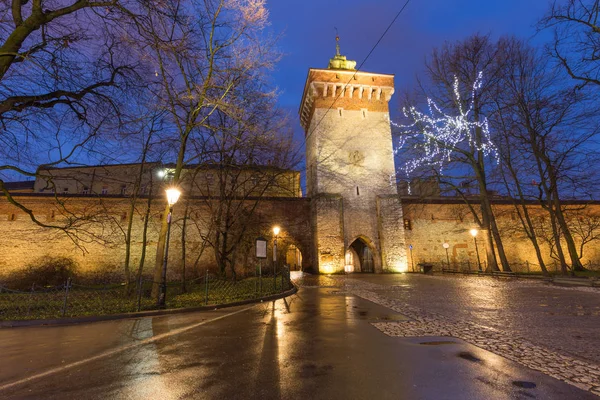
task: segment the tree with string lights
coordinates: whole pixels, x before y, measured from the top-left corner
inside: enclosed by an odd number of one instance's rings
[[[405,124],[394,124],[401,132],[401,142],[398,150],[408,154],[403,170],[408,177],[424,171],[435,176],[440,184],[451,189],[464,200],[485,235],[487,265],[493,270],[498,270],[497,253],[504,272],[510,270],[491,204],[488,178],[486,170],[491,162],[498,162],[498,152],[492,140],[485,112],[491,94],[498,90],[497,66],[493,44],[488,37],[475,35],[462,43],[454,45],[447,44],[440,50],[434,51],[432,59],[427,66],[431,80],[435,85],[435,99],[428,97],[425,113],[413,106],[404,107]],[[478,211],[461,184],[472,181],[476,182],[480,206]],[[490,74],[491,79],[484,81],[483,71]]]

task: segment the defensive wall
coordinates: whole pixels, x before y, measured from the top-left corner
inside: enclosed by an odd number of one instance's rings
[[[67,232],[57,228],[41,227],[33,222],[28,214],[11,204],[4,198],[0,199],[0,276],[5,276],[26,268],[28,264],[40,262],[40,258],[58,256],[71,258],[78,264],[80,272],[86,275],[99,276],[114,274],[122,274],[125,256],[125,240],[132,198],[116,196],[103,197],[71,195],[56,197],[50,194],[13,194],[16,200],[29,209],[40,223],[60,227],[69,226]],[[302,252],[304,268],[309,268],[312,260],[310,227],[307,217],[310,213],[310,200],[306,198],[261,198],[247,228],[247,233],[236,255],[239,265],[258,265],[253,256],[254,239],[260,235],[268,239],[270,260],[273,241],[271,229],[275,224],[282,228],[278,241],[279,254],[285,254],[288,247],[295,246]],[[189,202],[185,241],[186,249],[186,275],[196,276],[208,269],[215,270],[216,266],[214,251],[204,239],[210,235],[210,207],[206,198],[191,198]],[[171,279],[180,279],[183,264],[182,253],[182,227],[187,201],[183,199],[174,207],[169,252],[169,273]],[[147,227],[146,252],[143,270],[145,274],[151,274],[155,261],[158,236],[165,207],[165,202],[156,200],[151,203]],[[142,253],[144,225],[148,199],[141,197],[136,200],[132,228],[130,265],[133,271],[137,271]],[[237,273],[254,273],[254,268],[247,268]],[[271,267],[265,260],[263,267]]]
[[[35,217],[43,224],[61,226],[70,225],[70,237],[60,229],[41,227],[32,222],[29,215],[4,200],[0,199],[0,276],[8,275],[48,256],[65,256],[75,260],[83,273],[92,275],[121,274],[125,255],[125,235],[132,199],[118,196],[110,197],[62,196],[57,198],[52,195],[29,194],[15,194],[15,198],[32,211]],[[378,198],[378,207],[384,207],[386,212],[380,212],[377,221],[378,229],[387,242],[382,244],[381,254],[383,265],[393,265],[394,259],[386,260],[389,254],[407,254],[409,271],[422,262],[446,263],[446,253],[442,243],[449,243],[448,254],[451,268],[463,268],[468,264],[475,270],[477,263],[474,241],[468,230],[477,227],[466,205],[459,200],[441,199],[430,200],[401,198],[401,203],[386,196]],[[345,249],[339,243],[343,233],[343,203],[341,197],[329,196],[321,199],[297,198],[269,198],[260,200],[252,223],[237,255],[239,265],[248,266],[240,273],[253,273],[253,268],[258,262],[253,255],[254,239],[260,235],[268,239],[270,260],[273,240],[271,229],[274,224],[282,228],[278,243],[281,255],[292,245],[301,251],[303,269],[313,269],[316,261],[312,248],[325,249],[331,241],[334,247],[326,249],[332,258],[343,258]],[[194,277],[207,269],[216,269],[214,252],[202,237],[208,234],[207,220],[210,214],[205,198],[190,199],[186,233],[186,272]],[[524,235],[513,206],[507,202],[497,201],[494,206],[509,261],[515,271],[539,270],[538,263],[532,244]],[[600,203],[571,205],[570,219],[578,246],[584,241],[582,262],[593,266],[600,264],[600,248],[596,245],[600,233]],[[169,255],[169,272],[172,279],[180,278],[183,264],[181,235],[185,203],[178,204],[174,209]],[[155,200],[151,205],[148,223],[144,272],[150,274],[154,266],[158,234],[165,203]],[[139,266],[142,251],[144,220],[147,198],[139,198],[136,202],[132,228],[131,269],[135,272]],[[311,201],[318,201],[320,205],[312,208],[312,212],[321,212],[324,219],[320,236],[313,236],[314,228],[310,225]],[[530,210],[537,224],[548,225],[547,214],[539,206],[531,205]],[[541,237],[540,242],[547,266],[552,270],[556,266],[548,243]],[[393,235],[400,220],[404,227],[403,237],[396,241]],[[483,237],[479,237],[478,244],[482,262],[485,254]],[[270,268],[270,261],[263,261],[263,267]],[[382,271],[395,271],[389,268]]]
[[[462,200],[441,198],[425,200],[403,197],[402,201],[404,218],[405,237],[409,254],[409,270],[413,268],[418,269],[418,263],[447,264],[446,251],[442,244],[448,243],[448,258],[450,262],[450,268],[465,269],[470,266],[472,270],[477,269],[477,254],[475,248],[475,242],[469,231],[474,228],[479,228],[467,205]],[[528,272],[540,271],[539,264],[532,242],[525,234],[521,222],[511,201],[506,199],[497,199],[492,203],[507,256],[513,270],[519,272]],[[564,202],[568,221],[579,251],[583,251],[582,263],[593,270],[600,266],[600,248],[597,243],[600,238],[600,202]],[[547,212],[538,205],[532,203],[527,207],[538,235],[538,239],[546,266],[551,271],[560,268],[555,258],[551,257],[551,228]],[[481,262],[485,264],[485,235],[481,232],[476,236]],[[479,205],[475,200],[472,206],[477,210]],[[562,246],[566,252],[566,244]]]

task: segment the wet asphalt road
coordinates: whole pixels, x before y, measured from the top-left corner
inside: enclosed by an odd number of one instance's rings
[[[210,399],[383,399],[578,399],[597,398],[591,394],[455,339],[443,338],[400,338],[388,337],[373,327],[370,322],[405,319],[402,315],[354,296],[345,294],[335,287],[306,287],[287,299],[253,306],[190,314],[116,321],[74,326],[8,329],[0,331],[0,399],[40,398],[83,399],[174,399],[187,398]],[[515,386],[512,381],[534,382],[537,387],[528,389]]]

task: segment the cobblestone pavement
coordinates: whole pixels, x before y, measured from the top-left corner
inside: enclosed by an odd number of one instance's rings
[[[325,284],[329,286],[344,286],[346,291],[389,308],[412,319],[406,322],[385,322],[372,324],[384,333],[391,336],[450,336],[459,338],[518,363],[594,393],[600,395],[600,291],[596,289],[561,288],[535,281],[503,280],[484,277],[453,277],[407,275],[362,275],[326,277],[318,277],[316,284]],[[311,283],[310,279],[304,278],[305,283]]]

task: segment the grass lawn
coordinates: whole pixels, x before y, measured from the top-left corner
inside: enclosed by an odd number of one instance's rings
[[[64,317],[72,317],[115,314],[156,309],[156,299],[151,297],[152,283],[147,281],[142,287],[141,296],[137,287],[128,290],[124,284],[101,288],[72,285],[67,294],[64,288],[57,288],[28,292],[0,292],[0,320],[54,319]],[[181,308],[232,303],[238,301],[259,298],[284,291],[292,287],[286,282],[282,282],[279,276],[276,282],[273,278],[264,277],[262,278],[249,278],[235,282],[212,278],[207,284],[203,279],[188,283],[184,293],[180,283],[170,283],[167,288],[166,308]]]

